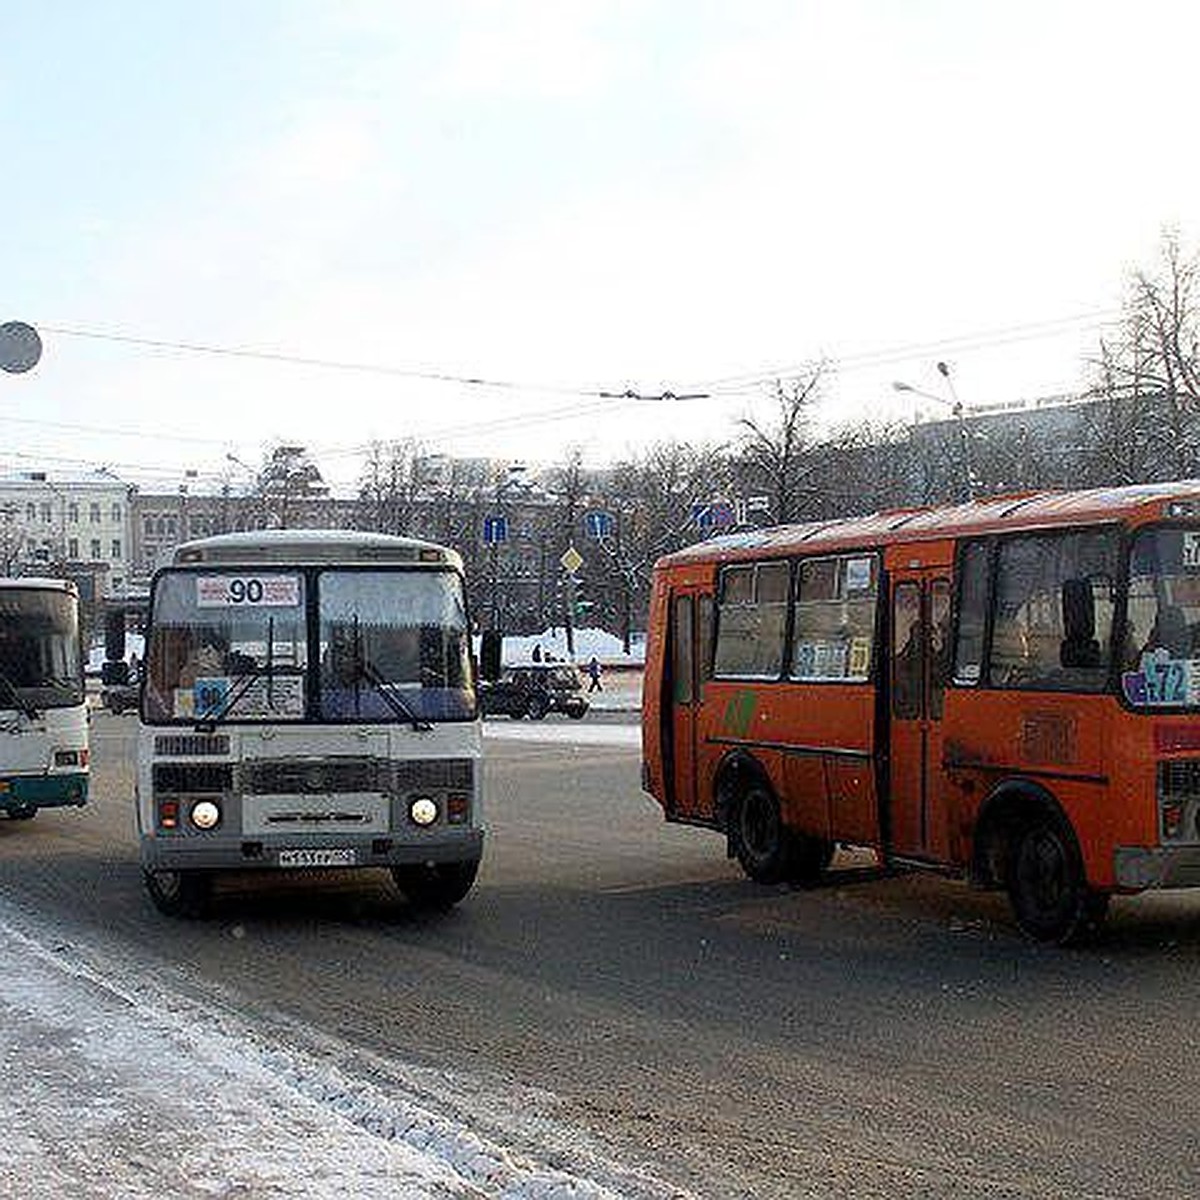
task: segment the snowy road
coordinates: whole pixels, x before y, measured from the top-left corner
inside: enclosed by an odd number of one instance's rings
[[[0,1195],[36,1198],[83,1197],[504,1197],[510,1200],[588,1200],[630,1194],[680,1196],[681,1192],[627,1179],[612,1186],[517,1155],[428,1107],[429,1080],[404,1080],[394,1064],[374,1079],[339,1065],[353,1055],[326,1040],[316,1051],[251,1027],[233,1012],[199,1001],[107,947],[72,945],[56,928],[0,903],[0,1040],[5,1086],[0,1103]],[[442,1086],[465,1086],[446,1077]]]
[[[485,740],[555,743],[564,746],[607,746],[637,748],[641,745],[641,724],[591,721],[586,718],[582,721],[558,720],[551,718],[536,722],[496,718],[486,720],[483,727]]]
[[[99,713],[93,723],[94,800],[82,811],[42,812],[34,822],[0,822],[0,1196],[114,1198],[425,1197],[797,1200],[801,1196],[887,1200],[916,1194],[981,1200],[1151,1196],[1187,1200],[1195,1195],[1198,1043],[1180,1035],[1200,955],[1195,892],[1121,900],[1099,948],[1070,955],[1027,944],[1014,931],[1005,899],[926,875],[883,876],[844,853],[819,889],[750,887],[713,833],[666,823],[640,786],[635,715],[596,712],[583,721],[488,721],[486,768],[490,840],[477,888],[451,915],[414,914],[384,872],[236,877],[223,881],[211,920],[179,923],[155,914],[141,888],[130,810],[133,720]]]

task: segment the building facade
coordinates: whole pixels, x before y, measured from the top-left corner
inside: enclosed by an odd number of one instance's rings
[[[85,603],[125,594],[130,587],[130,509],[134,488],[103,472],[72,476],[33,471],[16,475],[0,476],[0,564],[5,575],[51,574],[76,580]]]

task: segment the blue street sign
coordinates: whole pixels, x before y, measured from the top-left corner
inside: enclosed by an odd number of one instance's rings
[[[485,545],[493,545],[507,541],[507,518],[503,515],[485,517],[483,523],[483,540]]]
[[[614,523],[612,515],[608,512],[596,510],[585,513],[584,521],[587,534],[591,537],[598,540],[611,535]]]

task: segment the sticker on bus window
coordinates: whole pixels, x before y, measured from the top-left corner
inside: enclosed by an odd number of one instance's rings
[[[1200,569],[1200,532],[1185,531],[1182,536],[1182,564],[1185,568]]]
[[[869,591],[871,586],[873,560],[869,558],[849,559],[846,564],[845,589],[847,593]]]
[[[1122,673],[1122,691],[1127,701],[1136,706],[1159,705],[1195,705],[1200,702],[1200,659],[1171,659],[1169,651],[1160,648],[1142,655],[1139,671]]]
[[[852,639],[850,646],[849,675],[856,677],[865,677],[869,671],[871,647],[871,638],[859,636]]]
[[[193,684],[193,715],[203,717],[220,713],[227,703],[230,687],[229,677],[198,677]]]
[[[294,575],[261,575],[243,576],[222,575],[218,576],[199,576],[196,580],[196,603],[199,608],[225,607],[236,608],[278,607],[297,608],[301,602],[300,576]]]

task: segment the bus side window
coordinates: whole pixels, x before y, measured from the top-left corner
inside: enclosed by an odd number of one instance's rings
[[[697,677],[702,681],[712,678],[714,615],[714,598],[710,595],[700,595],[697,600],[697,644],[698,666]]]
[[[922,696],[923,691],[925,650],[921,622],[921,593],[918,584],[902,581],[894,588],[892,621],[893,649],[891,685],[893,716],[902,719],[915,719],[920,717],[923,709]]]
[[[672,626],[672,654],[673,700],[676,705],[691,705],[693,698],[693,601],[690,595],[675,596]]]
[[[989,546],[983,541],[966,543],[961,554],[959,570],[959,605],[957,639],[953,675],[955,683],[975,685],[981,681],[990,577]]]

